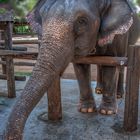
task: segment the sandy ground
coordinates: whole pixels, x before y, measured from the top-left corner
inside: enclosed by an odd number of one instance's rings
[[[85,114],[83,114],[77,111],[77,107],[79,99],[79,91],[77,83],[77,81],[73,80],[61,80],[62,100],[63,115],[63,119],[62,120],[57,122],[53,122],[49,121],[46,116],[46,121],[44,121],[40,120],[40,114],[44,113],[45,111],[47,114],[47,95],[45,94],[44,96],[35,108],[31,114],[26,124],[24,132],[24,139],[22,140],[140,140],[140,113],[139,116],[139,121],[138,130],[132,133],[127,133],[122,129],[124,109],[124,99],[118,100],[118,105],[119,107],[118,112],[116,115],[108,116],[101,115],[97,113]],[[3,101],[3,104],[0,105],[0,140],[3,140],[2,135],[5,129],[8,117],[14,104],[17,99],[18,98],[12,99],[4,98],[0,97]],[[16,93],[18,97],[21,93],[24,87],[26,82],[16,82]],[[4,91],[6,90],[6,82],[4,81],[0,81],[0,89]],[[98,107],[101,101],[101,95],[98,95],[94,94],[96,100],[97,107]],[[93,82],[90,84],[92,85],[93,93],[94,93],[94,89],[96,84],[97,83]],[[139,105],[139,112],[140,110],[140,103]]]

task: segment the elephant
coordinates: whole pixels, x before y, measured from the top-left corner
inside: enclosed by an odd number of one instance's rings
[[[39,0],[37,4],[27,17],[34,30],[41,35],[41,44],[36,64],[33,70],[32,75],[26,85],[20,96],[17,100],[10,114],[5,132],[5,140],[21,140],[22,138],[24,127],[27,119],[29,115],[36,105],[53,82],[56,76],[63,72],[69,63],[69,62],[73,61],[76,56],[101,55],[117,56],[121,56],[125,55],[128,44],[128,39],[130,36],[129,42],[135,42],[138,36],[138,32],[134,33],[134,29],[138,30],[139,27],[137,26],[138,18],[134,12],[129,2],[125,0],[56,0]],[[82,112],[92,112],[96,111],[96,105],[92,93],[90,85],[90,65],[84,64],[74,64],[75,73],[76,73],[80,89],[80,99],[79,110]],[[117,107],[116,99],[115,94],[113,90],[117,84],[117,80],[115,74],[116,73],[114,67],[101,66],[102,68],[103,98],[100,108],[100,112],[106,112],[106,114],[111,114],[116,113]]]

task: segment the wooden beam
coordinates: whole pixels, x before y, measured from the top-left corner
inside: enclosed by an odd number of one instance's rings
[[[38,44],[42,41],[35,39],[33,40],[13,40],[13,44]],[[1,39],[0,44],[4,44],[5,42],[6,41],[2,40]]]
[[[14,80],[19,81],[26,81],[26,76],[14,76]],[[6,74],[0,74],[0,79],[5,80],[7,80],[7,78]]]
[[[115,66],[126,66],[127,64],[127,58],[125,57],[118,57],[104,56],[88,56],[86,57],[76,57],[74,61],[73,61],[74,63],[85,64],[96,64],[100,65]]]
[[[17,51],[27,51],[27,47],[19,46],[14,46],[13,45],[12,50]],[[0,46],[0,50],[5,50],[5,47],[4,46]]]
[[[14,66],[35,66],[35,63],[29,62],[14,62]],[[4,61],[0,61],[0,64],[5,65],[6,65],[6,62]]]
[[[28,52],[20,51],[6,50],[0,50],[0,56],[4,56],[7,57],[5,56],[16,58],[17,58],[21,59],[19,58],[24,59],[33,59],[33,60],[37,58],[38,54],[37,52]]]

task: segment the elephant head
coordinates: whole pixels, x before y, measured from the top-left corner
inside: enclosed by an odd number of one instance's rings
[[[41,34],[42,38],[41,46],[39,51],[39,55],[31,76],[20,96],[16,102],[12,111],[9,117],[5,134],[5,140],[21,140],[25,123],[30,113],[34,108],[44,94],[47,90],[55,78],[55,76],[62,72],[69,62],[73,59],[75,55],[84,56],[95,52],[95,47],[97,43],[102,46],[112,41],[116,34],[122,34],[128,31],[133,22],[132,13],[131,9],[128,4],[125,0],[62,0],[39,0],[36,6],[33,10],[28,16],[28,20],[31,24],[34,30],[40,34]]]

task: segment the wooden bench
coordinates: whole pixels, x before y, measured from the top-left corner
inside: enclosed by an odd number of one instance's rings
[[[140,46],[130,46],[129,49],[128,53],[128,57],[117,57],[97,56],[93,56],[78,58],[75,59],[74,63],[85,64],[97,64],[116,67],[116,70],[120,68],[118,67],[127,67],[126,82],[126,87],[125,102],[124,119],[123,126],[126,131],[133,131],[137,129],[138,119],[138,107],[139,91],[139,87],[140,67]],[[62,114],[61,97],[60,78],[60,76],[57,76],[55,80],[51,86],[48,91],[48,119],[50,120],[54,120],[54,121],[58,120],[62,118]],[[119,77],[119,72],[118,75]]]

